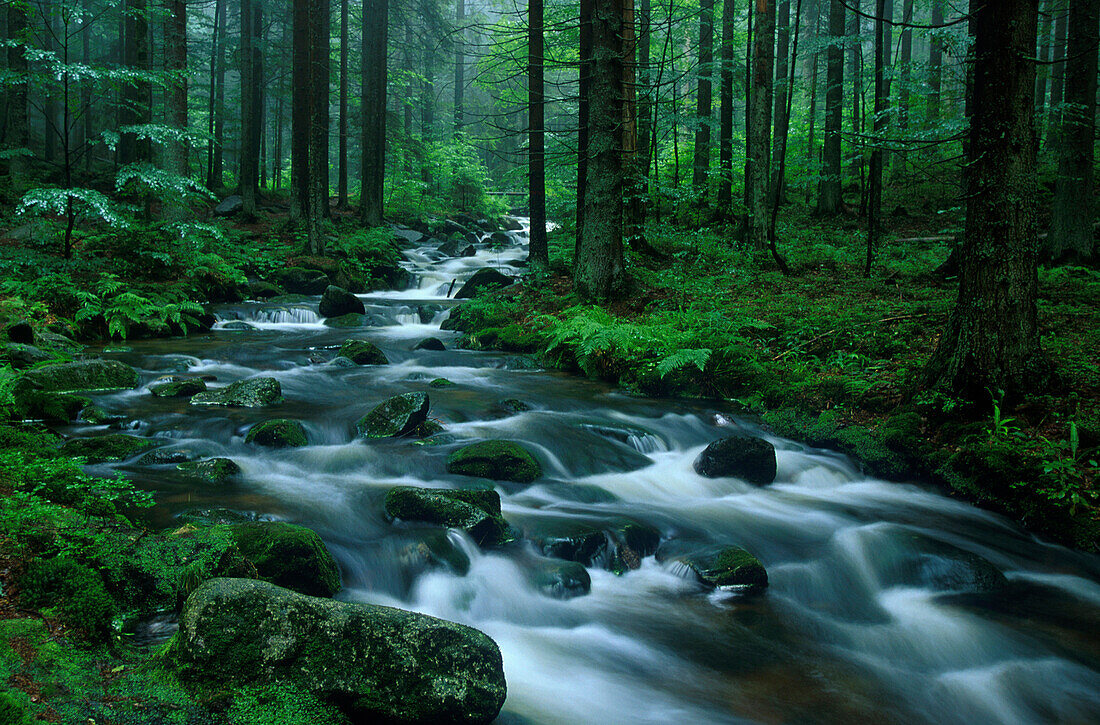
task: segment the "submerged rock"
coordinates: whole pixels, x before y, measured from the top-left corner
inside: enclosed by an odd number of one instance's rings
[[[221,389],[199,393],[192,397],[190,401],[192,405],[213,405],[233,407],[262,407],[282,401],[281,385],[277,379],[268,377],[261,377],[237,381]]]
[[[188,477],[201,480],[208,483],[217,484],[223,484],[241,472],[240,467],[232,460],[225,458],[214,458],[205,460],[192,462],[191,461],[180,463],[176,468]]]
[[[500,650],[490,638],[475,629],[424,615],[376,605],[347,603],[303,596],[272,585],[247,579],[215,579],[200,586],[188,599],[181,614],[179,630],[169,650],[187,678],[223,687],[227,683],[288,685],[337,704],[355,722],[436,723],[488,723],[496,717],[505,701],[506,687]]]
[[[414,345],[412,349],[416,350],[442,351],[446,349],[445,344],[437,338],[430,337],[420,341]]]
[[[704,477],[711,478],[733,476],[757,485],[767,485],[775,480],[777,469],[776,453],[773,445],[764,439],[744,434],[737,434],[712,442],[696,459],[693,465],[695,472]]]
[[[337,286],[329,285],[322,295],[319,305],[319,313],[324,317],[337,317],[348,314],[362,314],[366,311],[363,303],[359,298],[346,290]]]
[[[220,329],[226,331],[250,331],[258,329],[256,326],[247,322],[238,320],[230,321],[222,325]]]
[[[406,435],[412,432],[426,420],[430,405],[429,397],[424,393],[413,392],[395,396],[378,405],[356,423],[358,435],[369,438],[392,437]]]
[[[429,387],[438,389],[441,388],[450,387],[455,385],[454,381],[444,378],[434,378],[429,383]]]
[[[302,447],[308,445],[308,438],[304,426],[298,421],[287,419],[274,419],[259,423],[251,427],[246,436],[245,442],[273,448]]]
[[[149,388],[150,393],[156,397],[189,397],[207,390],[207,385],[203,380],[195,378],[189,379],[168,381],[152,385]]]
[[[358,365],[383,365],[389,362],[384,353],[374,344],[364,340],[352,340],[344,341],[336,356],[346,358]]]
[[[398,487],[390,490],[385,498],[385,510],[388,517],[408,521],[418,521],[465,530],[478,545],[499,545],[511,540],[510,528],[501,514],[500,498],[496,491],[485,489],[432,489],[413,487]]]
[[[475,273],[453,297],[458,298],[471,298],[476,297],[485,292],[503,288],[513,284],[513,279],[492,268],[483,268]]]
[[[729,589],[738,589],[750,591],[762,590],[768,586],[768,577],[765,568],[757,558],[743,548],[736,546],[708,546],[694,549],[690,544],[679,542],[670,542],[657,551],[657,561],[677,561],[691,570],[699,581],[710,588]]]
[[[529,483],[540,477],[542,472],[540,463],[529,451],[517,443],[505,440],[489,440],[466,446],[452,453],[447,461],[447,470],[451,473],[469,476],[522,483]]]
[[[83,457],[90,463],[114,462],[129,459],[149,449],[161,445],[159,441],[122,434],[110,434],[102,436],[72,439],[61,446],[60,451],[65,455],[72,457]]]
[[[510,415],[528,411],[532,409],[530,405],[523,401],[513,398],[500,400],[495,404],[498,409]]]
[[[24,372],[19,384],[45,391],[58,392],[111,390],[136,388],[139,383],[139,375],[135,369],[119,361],[96,359],[43,366]]]
[[[149,466],[164,465],[175,465],[191,461],[196,458],[196,454],[186,449],[156,449],[142,456],[137,462],[141,465]]]
[[[411,431],[410,435],[421,439],[425,439],[443,432],[445,429],[441,423],[431,419],[427,419]]]
[[[540,560],[527,572],[530,583],[541,591],[549,596],[562,599],[569,599],[589,593],[591,588],[591,578],[585,566],[575,561],[547,560]]]
[[[341,329],[358,327],[370,325],[370,320],[366,315],[359,313],[350,313],[332,317],[328,317],[323,324],[328,327]]]

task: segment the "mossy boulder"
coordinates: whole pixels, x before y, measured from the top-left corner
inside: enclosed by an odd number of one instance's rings
[[[32,561],[20,580],[21,600],[25,607],[37,609],[57,608],[66,624],[81,630],[97,641],[105,638],[110,628],[116,604],[107,592],[100,574],[77,561],[64,557]]]
[[[513,441],[501,440],[491,440],[468,445],[453,452],[448,459],[447,466],[448,473],[522,483],[529,483],[540,477],[542,473],[541,465],[530,451]]]
[[[430,405],[429,397],[424,393],[414,392],[395,396],[378,405],[355,424],[359,436],[370,438],[379,438],[400,436],[410,434],[426,420]]]
[[[775,449],[771,443],[761,438],[745,434],[735,434],[710,443],[695,460],[693,466],[696,473],[707,478],[726,477],[736,477],[756,485],[767,485],[775,480],[777,469],[777,463]]]
[[[336,317],[347,314],[362,314],[366,311],[363,303],[359,298],[345,289],[330,284],[323,292],[319,305],[319,313],[324,317]]]
[[[500,650],[489,637],[471,628],[420,614],[376,605],[349,603],[304,596],[270,584],[246,579],[217,579],[202,585],[188,598],[180,617],[180,627],[168,652],[185,678],[221,688],[229,684],[296,688],[338,704],[352,722],[437,723],[489,723],[497,716],[505,700],[506,688]]]
[[[348,313],[343,315],[326,318],[323,324],[328,327],[341,329],[368,326],[370,325],[370,320],[366,315],[357,313]]]
[[[223,484],[228,482],[234,477],[241,473],[240,467],[232,460],[225,458],[214,458],[198,461],[189,461],[178,464],[176,468],[189,478],[197,479],[212,484]]]
[[[513,284],[513,279],[492,268],[483,268],[475,273],[460,289],[455,295],[455,299],[473,298],[487,292],[503,288]]]
[[[157,446],[160,442],[144,438],[123,434],[110,434],[102,436],[72,439],[61,446],[60,453],[72,457],[83,457],[90,463],[114,462],[126,460]]]
[[[262,407],[280,402],[282,398],[281,385],[277,379],[268,377],[261,377],[237,381],[223,388],[211,390],[194,395],[190,401],[192,405],[209,405],[233,407]]]
[[[455,385],[454,381],[444,378],[435,378],[429,382],[429,387],[438,389],[442,388],[451,387]]]
[[[443,425],[436,421],[431,419],[427,419],[411,431],[410,435],[420,439],[425,439],[443,432],[445,429]]]
[[[21,369],[53,359],[54,355],[32,345],[17,343],[5,343],[0,345],[0,362],[6,363],[15,369]]]
[[[17,385],[12,393],[15,411],[20,418],[50,422],[71,422],[78,419],[81,413],[91,405],[91,400],[87,397],[65,393],[49,392]]]
[[[343,357],[351,360],[358,365],[383,365],[389,362],[384,353],[374,344],[364,340],[347,340],[341,346],[337,354],[338,357]]]
[[[293,294],[310,295],[321,295],[330,284],[330,278],[323,272],[302,267],[291,267],[280,270],[276,273],[276,280],[284,289]]]
[[[465,530],[478,545],[499,545],[511,540],[510,528],[502,515],[499,495],[494,490],[482,489],[432,489],[413,487],[399,487],[389,490],[385,500],[385,511],[389,518],[423,522]]]
[[[419,341],[413,346],[412,350],[443,351],[446,349],[445,344],[437,338],[433,337],[429,337]]]
[[[696,547],[679,542],[671,542],[656,552],[658,561],[673,560],[688,568],[701,583],[710,588],[751,591],[758,591],[768,587],[768,577],[765,568],[755,556],[739,546],[712,546]]]
[[[298,421],[287,419],[273,419],[256,424],[248,431],[245,442],[275,448],[302,447],[308,445],[308,438],[304,426]]]
[[[156,397],[168,398],[189,397],[207,390],[207,386],[204,380],[196,378],[175,380],[158,383],[150,386],[149,390],[152,395]]]
[[[248,287],[248,295],[250,299],[267,300],[282,295],[286,292],[281,288],[273,283],[261,280],[250,283]]]
[[[332,596],[341,590],[339,571],[336,562],[315,531],[301,526],[282,522],[252,522],[216,527],[216,531],[227,533],[242,555],[255,566],[256,572],[261,579],[312,596]]]
[[[23,372],[20,383],[42,391],[57,392],[90,391],[128,389],[136,388],[140,381],[137,370],[119,361],[97,359],[48,365]]]
[[[157,448],[151,451],[142,456],[137,462],[141,465],[151,466],[166,465],[176,465],[194,460],[198,456],[190,450],[183,449]]]

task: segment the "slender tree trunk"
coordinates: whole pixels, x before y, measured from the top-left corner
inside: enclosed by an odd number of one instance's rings
[[[292,11],[292,83],[291,120],[291,219],[298,221],[306,220],[310,212],[309,196],[310,180],[309,154],[310,150],[310,126],[312,117],[311,48],[310,16],[313,9],[314,0],[293,0]]]
[[[58,102],[56,93],[47,92],[43,93],[44,149],[44,159],[50,164],[60,164],[59,151],[59,142],[62,132],[61,125],[58,119],[62,109]],[[44,50],[52,52],[59,51],[57,40],[64,32],[59,30],[57,0],[41,0],[41,11],[44,16],[44,26],[42,30],[43,46]]]
[[[641,225],[641,211],[645,189],[643,171],[639,164],[638,143],[638,111],[636,87],[637,67],[637,36],[634,0],[621,0],[623,12],[622,109],[622,144],[624,191],[623,235],[626,242],[635,252],[648,253],[654,251],[646,243]]]
[[[7,48],[8,68],[17,75],[10,88],[9,96],[8,127],[6,138],[9,148],[26,149],[29,141],[28,96],[28,64],[22,44]],[[8,21],[8,37],[12,39],[24,39],[27,31],[27,12],[26,5],[19,3],[10,3],[6,9]],[[18,187],[23,180],[26,166],[24,156],[16,155],[9,160],[9,168],[14,184]]]
[[[456,0],[456,34],[454,80],[454,132],[456,136],[461,131],[464,124],[465,59],[464,55],[465,47],[465,0]]]
[[[168,70],[177,74],[171,81],[166,92],[169,123],[177,129],[186,130],[188,126],[188,99],[187,20],[185,0],[170,0],[169,5],[170,14],[165,34],[165,63]],[[187,142],[181,141],[169,144],[168,151],[169,170],[181,176],[190,176]],[[175,219],[182,219],[186,214],[186,206],[173,200],[169,205],[168,214]]]
[[[774,89],[774,107],[773,118],[776,131],[773,141],[774,150],[771,156],[772,170],[770,177],[770,195],[778,194],[782,200],[786,191],[777,185],[783,183],[778,173],[779,156],[778,152],[780,141],[778,130],[786,126],[787,96],[793,91],[788,84],[788,62],[795,63],[795,59],[788,59],[790,48],[791,6],[790,0],[782,0],[776,4],[775,84]],[[795,17],[793,22],[797,25],[799,19]]]
[[[864,118],[863,45],[860,39],[862,18],[860,14],[863,10],[862,0],[849,0],[849,6],[854,10],[847,16],[847,76],[852,89],[851,100],[851,125],[852,137],[857,140],[853,145],[859,151],[851,155],[848,175],[859,182],[861,201],[863,197],[863,183],[865,156],[862,140],[865,128]]]
[[[864,275],[870,278],[874,251],[877,246],[881,231],[881,219],[883,176],[883,151],[881,139],[876,138],[885,131],[887,107],[885,68],[885,55],[889,51],[885,44],[885,5],[888,0],[876,0],[875,22],[874,71],[874,129],[876,137],[870,160],[870,196],[868,206],[868,232]]]
[[[590,105],[592,76],[593,30],[593,17],[595,10],[595,0],[580,0],[579,38],[578,125],[577,200],[577,216],[576,220],[577,238],[575,249],[575,259],[580,256],[582,238],[581,233],[584,226],[584,216],[586,208],[586,197],[589,153]]]
[[[207,181],[206,185],[209,190],[214,191],[222,188],[223,184],[224,91],[225,61],[224,43],[226,20],[226,0],[216,0],[211,63],[211,85],[209,107],[208,132],[212,135],[208,145]]]
[[[693,179],[692,188],[701,199],[705,199],[707,190],[710,155],[712,100],[712,87],[711,81],[713,58],[713,12],[714,0],[700,0],[700,12],[696,112],[698,126],[696,130],[693,164]]]
[[[424,146],[428,148],[434,139],[435,81],[433,64],[434,60],[426,45],[423,55],[423,81],[421,87],[421,133]],[[421,169],[421,180],[427,185],[432,185],[433,181],[432,169],[426,156]]]
[[[545,193],[544,140],[544,71],[543,0],[528,0],[528,95],[529,137],[529,196],[530,220],[529,265],[534,270],[546,269],[549,265],[546,225]]]
[[[592,48],[589,99],[588,172],[586,178],[585,207],[574,276],[576,292],[585,300],[604,300],[621,296],[626,288],[622,241],[623,192],[622,136],[623,101],[623,8],[621,0],[595,0],[591,27]]]
[[[411,175],[414,169],[414,156],[410,148],[413,135],[413,113],[414,105],[411,98],[405,98],[403,104],[403,124],[405,141],[404,158],[404,169],[406,173]],[[404,66],[409,69],[414,68],[412,54],[412,50],[414,46],[413,33],[413,25],[406,21],[405,28]]]
[[[942,89],[942,70],[944,46],[942,40],[934,35],[930,40],[929,63],[929,90],[927,108],[926,126],[931,127],[940,122]],[[932,0],[931,22],[933,26],[943,25],[944,21],[943,0]]]
[[[903,27],[902,32],[900,50],[900,82],[898,112],[898,133],[903,138],[907,138],[909,130],[910,110],[910,99],[912,75],[913,30],[909,27]],[[904,0],[902,17],[905,25],[913,24],[914,14],[914,0]],[[904,167],[908,156],[903,152],[898,157]]]
[[[1045,119],[1047,111],[1046,102],[1050,76],[1051,40],[1051,35],[1053,24],[1053,0],[1040,0],[1040,18],[1039,33],[1037,45],[1037,55],[1038,59],[1035,103],[1037,119]],[[1042,146],[1045,124],[1039,123],[1037,129],[1038,143]]]
[[[1056,259],[1084,260],[1095,255],[1093,224],[1094,216],[1094,156],[1098,60],[1097,56],[1100,31],[1100,0],[1071,0],[1069,11],[1069,29],[1065,82],[1065,92],[1061,131],[1058,138],[1059,162],[1047,256]]]
[[[337,209],[346,209],[348,205],[348,40],[349,0],[340,0],[340,69],[338,145],[338,198]]]
[[[807,160],[811,165],[816,161],[820,162],[815,141],[815,134],[817,126],[817,101],[819,82],[820,51],[815,51],[812,56],[810,76],[810,87],[808,115],[809,126],[807,140]],[[811,14],[813,24],[815,40],[819,39],[821,34],[821,19],[824,6],[819,4]]]
[[[734,0],[724,0],[721,22],[722,26],[722,34],[720,50],[720,101],[719,124],[719,161],[720,175],[717,200],[718,214],[722,219],[728,220],[732,218],[732,184],[733,174],[732,161],[733,153],[734,51],[734,34],[736,30],[736,6]]]
[[[1065,89],[1066,58],[1068,41],[1069,23],[1069,13],[1066,4],[1062,2],[1056,10],[1055,29],[1055,37],[1053,47],[1053,63],[1051,67],[1051,86],[1050,111],[1046,121],[1048,137],[1056,137],[1061,124],[1061,112]]]
[[[636,208],[634,213],[637,225],[645,224],[649,186],[649,169],[654,156],[654,136],[655,132],[654,113],[654,89],[651,84],[652,0],[640,0],[638,26],[638,67],[640,75],[637,91],[638,139],[638,157],[636,163],[639,187]]]
[[[80,132],[77,146],[82,150],[85,172],[91,171],[93,157],[92,148],[90,143],[93,136],[92,120],[94,115],[93,109],[92,82],[86,80],[81,84],[80,99],[81,117],[79,126]],[[90,0],[81,0],[82,21],[80,33],[81,37],[81,60],[87,66],[91,66],[91,27],[93,20],[90,4]]]
[[[971,26],[974,32],[973,109],[970,132],[966,227],[961,251],[958,300],[926,371],[928,385],[943,386],[967,400],[986,401],[1003,391],[1011,397],[1043,385],[1046,368],[1040,348],[1037,321],[1036,155],[1034,121],[1035,66],[1033,56],[1037,34],[1037,3],[1033,0],[972,0],[970,7]]]
[[[845,29],[845,8],[841,0],[830,0],[829,27],[830,43],[826,52],[827,78],[823,160],[817,207],[817,213],[823,215],[835,215],[841,213],[843,206],[841,179],[841,135],[844,67],[843,44]]]
[[[258,141],[258,111],[253,90],[258,87],[258,80],[255,76],[257,45],[258,39],[255,34],[256,22],[255,16],[257,9],[254,4],[257,0],[240,0],[240,20],[241,46],[239,57],[241,84],[241,135],[239,161],[239,189],[243,202],[242,212],[246,218],[253,218],[256,213],[256,205],[258,182],[258,165],[259,147],[253,141]]]
[[[772,97],[775,43],[775,3],[771,0],[755,0],[752,4],[753,27],[752,75],[748,101],[749,105],[746,152],[745,180],[748,215],[745,242],[753,250],[765,250],[769,234],[768,180],[771,163]]]
[[[124,65],[143,72],[149,71],[149,54],[148,25],[146,0],[127,0],[127,12],[125,23]],[[151,119],[151,86],[148,79],[140,79],[128,83],[124,86],[120,120],[122,126],[148,124]],[[124,164],[150,160],[150,147],[148,139],[140,139],[132,132],[122,134],[119,146],[119,163]]]
[[[389,13],[388,0],[366,0],[364,4],[362,31],[362,98],[363,120],[362,155],[362,190],[360,206],[361,221],[368,226],[379,226],[382,222],[385,167],[385,148],[388,17]]]
[[[329,129],[329,104],[330,0],[312,0],[309,14],[309,80],[310,94],[308,134],[308,159],[309,177],[307,190],[309,207],[306,218],[308,243],[311,254],[319,256],[325,254],[326,240],[323,222],[328,215],[329,195],[328,141]]]

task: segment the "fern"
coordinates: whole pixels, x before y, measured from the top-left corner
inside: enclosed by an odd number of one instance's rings
[[[708,348],[684,348],[676,351],[659,362],[656,368],[658,375],[663,378],[672,372],[692,366],[696,367],[699,371],[703,371],[713,351]]]

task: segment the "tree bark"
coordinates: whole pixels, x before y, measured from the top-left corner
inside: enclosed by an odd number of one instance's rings
[[[340,63],[339,96],[338,147],[338,196],[337,209],[346,209],[348,205],[348,40],[349,0],[340,0]]]
[[[623,0],[595,0],[591,26],[592,49],[589,94],[588,172],[586,176],[585,207],[574,276],[576,292],[585,300],[605,300],[622,296],[626,286],[622,240],[623,191],[622,134],[623,94]]]
[[[545,180],[544,77],[544,49],[543,0],[528,0],[528,105],[529,127],[529,196],[530,218],[529,266],[535,271],[549,267],[545,202]]]
[[[329,193],[328,159],[329,111],[329,88],[330,0],[312,0],[309,14],[309,81],[310,93],[308,135],[308,213],[306,217],[308,243],[311,254],[319,256],[325,253],[326,241],[323,222],[328,215]]]
[[[363,9],[362,38],[362,107],[363,111],[362,150],[362,190],[360,206],[360,218],[366,226],[377,226],[382,223],[385,162],[386,103],[388,19],[389,13],[388,0],[365,0]]]
[[[291,219],[304,221],[309,214],[310,169],[309,165],[310,129],[312,114],[310,14],[312,9],[313,0],[293,0],[292,11],[292,89],[291,116]]]
[[[720,175],[717,198],[718,215],[726,220],[732,219],[733,139],[734,65],[735,61],[733,40],[736,29],[736,6],[734,0],[724,0],[721,22],[722,30],[720,53],[720,101],[719,124],[719,163]]]
[[[141,72],[149,72],[149,57],[148,22],[146,0],[127,0],[127,12],[125,23],[124,65]],[[147,77],[129,82],[124,86],[122,104],[120,111],[120,125],[127,126],[148,124],[151,119],[151,85]],[[119,149],[119,163],[124,165],[139,161],[150,161],[150,145],[147,138],[138,138],[137,134],[131,132],[121,134]]]
[[[1069,13],[1064,2],[1056,11],[1055,28],[1055,36],[1053,46],[1053,62],[1051,66],[1051,92],[1049,112],[1047,119],[1048,137],[1055,137],[1061,124],[1061,105],[1064,99],[1066,60],[1069,26]]]
[[[456,0],[456,33],[454,83],[454,132],[457,137],[464,124],[464,112],[465,70],[465,0]]]
[[[692,188],[701,199],[705,199],[707,191],[710,156],[712,100],[712,85],[711,81],[713,58],[713,12],[714,0],[700,0],[700,12],[696,107],[697,126],[695,137],[693,164],[693,179]]]
[[[775,132],[773,140],[773,151],[771,159],[772,169],[770,176],[770,195],[778,195],[782,199],[786,191],[778,185],[783,183],[778,173],[780,139],[778,130],[787,126],[787,95],[793,92],[788,79],[788,63],[795,63],[797,59],[789,59],[791,26],[791,0],[782,0],[776,4],[775,84],[774,89],[774,110],[773,115]],[[794,17],[793,22],[797,26],[798,18]]]
[[[750,6],[753,17],[752,75],[748,101],[749,105],[746,152],[745,181],[748,212],[745,228],[745,243],[754,250],[765,250],[769,236],[769,175],[771,164],[772,97],[775,43],[776,8],[773,0],[754,0]]]
[[[253,218],[256,213],[260,135],[258,98],[259,94],[259,79],[256,72],[259,61],[258,33],[260,22],[258,0],[240,0],[241,49],[239,55],[241,86],[241,142],[239,176],[239,190],[243,203],[242,212],[246,218]]]
[[[900,48],[900,80],[898,114],[898,127],[899,135],[903,138],[907,137],[909,129],[912,57],[913,45],[913,30],[909,27],[903,27]],[[903,7],[903,23],[907,26],[913,23],[914,7],[914,0],[905,0]],[[904,167],[907,158],[905,152],[898,155]]]
[[[1050,77],[1051,35],[1053,24],[1052,7],[1054,0],[1040,0],[1040,21],[1037,45],[1037,53],[1038,61],[1035,97],[1036,119],[1045,119],[1047,111],[1046,101]],[[1037,129],[1038,142],[1042,147],[1044,124],[1039,123]]]
[[[5,139],[10,148],[21,149],[27,148],[29,140],[28,97],[28,65],[22,44],[7,48],[7,59],[9,69],[18,75],[17,82],[12,83],[9,93],[8,128]],[[8,21],[8,37],[12,39],[23,39],[27,31],[26,5],[19,3],[10,3],[6,9]],[[9,161],[9,170],[13,181],[17,186],[24,176],[26,165],[24,157],[16,154]]]
[[[593,30],[593,17],[595,10],[595,0],[580,0],[579,9],[579,56],[578,101],[578,129],[577,196],[577,214],[576,221],[577,239],[575,247],[575,258],[579,258],[586,205],[587,173],[588,175],[590,102],[592,76]]]
[[[211,73],[208,126],[208,132],[211,136],[207,151],[207,174],[206,187],[213,192],[223,187],[224,88],[225,62],[224,42],[226,18],[226,0],[216,0],[214,19],[210,73]]]
[[[826,52],[827,78],[823,160],[816,212],[820,215],[836,215],[842,211],[843,205],[841,179],[841,135],[844,71],[843,45],[845,30],[845,7],[840,0],[830,0],[829,27],[830,42]]]
[[[885,5],[888,0],[876,0],[875,22],[874,69],[874,129],[876,137],[870,160],[870,196],[868,206],[868,231],[864,275],[870,278],[874,251],[878,244],[880,235],[883,179],[883,152],[881,134],[885,132],[888,101],[886,93],[885,64],[885,56],[889,49],[885,45]]]
[[[185,0],[170,0],[169,5],[170,12],[165,34],[165,61],[167,69],[179,74],[171,80],[166,92],[166,100],[168,108],[168,120],[171,125],[182,131],[188,128],[188,101],[187,20]],[[181,176],[189,176],[188,145],[184,140],[168,145],[168,160],[169,170]],[[178,220],[186,216],[186,206],[173,200],[170,204],[169,215]]]
[[[1014,396],[1043,385],[1046,368],[1040,348],[1037,321],[1036,155],[1034,121],[1035,66],[1033,56],[1037,33],[1037,4],[1035,0],[970,1],[971,26],[974,33],[973,99],[970,132],[966,227],[961,253],[958,298],[946,328],[925,372],[927,384],[944,387],[967,400],[986,401],[1003,393]]]
[[[941,111],[942,81],[943,43],[934,34],[930,40],[929,63],[929,92],[927,106],[926,126],[931,127],[939,122]],[[943,0],[932,0],[931,25],[942,25],[944,21]]]
[[[1050,233],[1045,256],[1058,260],[1080,261],[1094,256],[1095,247],[1093,227],[1094,209],[1094,149],[1098,61],[1097,56],[1100,39],[1100,0],[1071,0],[1069,11],[1069,31],[1065,81],[1065,94],[1061,128],[1058,138],[1059,162]]]

